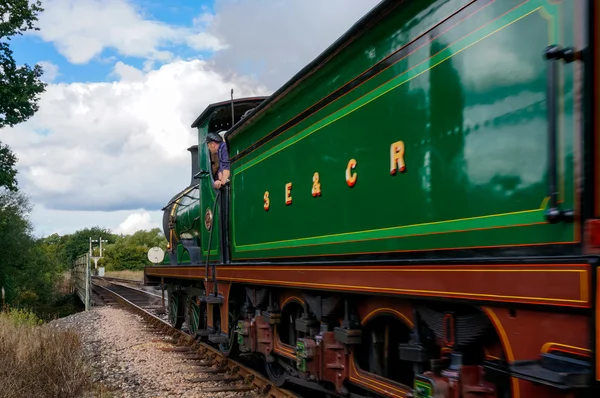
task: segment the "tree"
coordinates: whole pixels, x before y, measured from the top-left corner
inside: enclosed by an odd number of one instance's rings
[[[71,264],[64,261],[65,256],[64,251],[65,244],[68,240],[68,236],[60,236],[56,233],[55,233],[47,237],[41,238],[37,240],[37,244],[42,251],[44,252],[44,256],[55,265],[56,268],[62,270],[67,270],[71,268]]]
[[[105,252],[105,257],[102,261],[102,265],[109,271],[131,270],[142,270],[148,263],[146,255],[148,249],[143,246],[137,246],[127,239],[120,239],[114,244],[108,245]]]
[[[17,191],[17,182],[16,178],[17,170],[15,169],[15,165],[17,161],[16,157],[9,147],[10,146],[4,145],[0,141],[0,188],[4,187],[10,191]]]
[[[62,262],[58,261],[58,254],[66,240],[56,234],[42,239],[35,239],[33,235],[33,229],[28,218],[31,208],[28,197],[20,191],[11,191],[0,187],[0,286],[4,288],[6,293],[6,301],[11,307],[26,308],[33,311],[40,317],[47,320],[58,314],[67,314],[72,310],[73,300],[71,295],[63,295],[59,289],[59,283],[62,279],[64,268]]]
[[[147,249],[157,246],[163,248],[161,249],[166,249],[167,242],[160,228],[154,228],[148,231],[146,230],[139,230],[134,233],[129,238],[130,243],[134,245],[141,246]]]
[[[38,20],[37,16],[39,12],[43,11],[40,0],[5,0],[0,3],[0,128],[7,126],[13,126],[30,118],[39,108],[38,103],[40,94],[44,92],[46,85],[40,79],[43,73],[41,65],[35,65],[32,69],[29,65],[17,66],[8,42],[15,35],[20,35],[29,30],[40,30],[33,24]]]
[[[31,232],[32,228],[27,218],[27,215],[31,208],[27,197],[21,193],[0,189],[0,242],[3,242],[0,246],[0,285],[4,286],[6,291],[8,301],[15,300],[19,290],[23,288],[20,276],[22,272],[27,266],[28,261],[32,259],[29,255],[32,245]]]
[[[149,261],[147,257],[148,249],[157,246],[165,249],[167,243],[162,232],[158,227],[148,231],[142,230],[137,231],[131,235],[123,235],[117,236],[117,239],[106,246],[105,257],[101,261],[102,265],[109,271],[130,270],[142,270],[145,266],[150,265]]]
[[[112,234],[110,230],[97,226],[90,228],[86,228],[82,230],[78,230],[67,238],[62,249],[61,262],[72,265],[73,261],[80,256],[89,252],[89,238],[96,239],[101,238],[109,243],[115,242],[116,238],[116,235]],[[96,242],[94,245],[98,245]]]

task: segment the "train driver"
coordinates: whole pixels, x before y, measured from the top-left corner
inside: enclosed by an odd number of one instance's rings
[[[229,181],[230,171],[230,162],[226,144],[223,138],[220,134],[210,133],[207,136],[207,145],[211,154],[218,154],[218,170],[217,174],[218,178],[214,182],[215,189],[219,189]]]

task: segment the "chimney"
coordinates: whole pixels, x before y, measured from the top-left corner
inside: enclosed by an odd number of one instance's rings
[[[191,181],[189,186],[196,185],[200,181],[199,177],[194,177],[195,175],[199,173],[198,152],[198,145],[195,145],[190,147],[186,150],[190,151],[191,155]]]

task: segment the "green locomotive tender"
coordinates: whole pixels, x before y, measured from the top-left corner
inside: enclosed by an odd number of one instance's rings
[[[600,246],[599,79],[600,4],[590,0],[423,0],[381,2],[314,60],[271,96],[237,99],[209,105],[191,125],[198,131],[198,145],[191,147],[192,175],[190,185],[165,205],[163,225],[170,246],[163,265],[145,268],[146,283],[160,283],[168,289],[172,322],[213,343],[229,355],[242,351],[263,355],[272,382],[298,384],[340,396],[437,397],[549,397],[592,396],[600,380],[600,360],[595,348],[600,342],[600,297],[597,292]],[[206,149],[207,134],[223,131],[231,162],[230,182],[221,189],[214,189],[217,158]]]

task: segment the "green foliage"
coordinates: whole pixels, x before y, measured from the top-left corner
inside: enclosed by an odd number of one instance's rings
[[[147,259],[145,259],[147,251],[143,246],[128,245],[125,241],[122,240],[118,243],[108,246],[105,253],[105,257],[102,261],[103,266],[105,266],[108,271],[133,270],[142,270],[147,264]]]
[[[16,326],[35,326],[43,324],[43,321],[37,317],[34,313],[26,310],[18,309],[11,309],[7,312],[0,313],[0,317]]]
[[[9,147],[0,143],[0,285],[5,288],[7,301],[13,305],[39,303],[48,300],[48,292],[53,292],[57,274],[53,260],[47,257],[44,251],[39,248],[32,236],[32,229],[28,217],[31,208],[28,198],[17,191],[16,166],[17,158]],[[13,126],[27,120],[37,112],[39,97],[44,91],[46,85],[40,80],[43,70],[38,64],[32,68],[28,65],[17,66],[9,45],[12,36],[21,35],[28,30],[38,30],[34,26],[39,12],[43,11],[40,0],[5,0],[0,3],[0,129],[7,126]]]
[[[66,270],[70,268],[70,262],[65,259],[64,247],[69,238],[69,235],[61,236],[55,233],[47,237],[39,239],[37,243],[38,243],[40,250],[42,250],[45,256],[60,269]]]
[[[133,235],[126,237],[127,241],[132,245],[142,246],[147,249],[157,246],[162,248],[163,250],[166,249],[167,242],[162,232],[159,228],[155,228],[149,231],[144,230],[136,231]]]
[[[58,245],[63,247],[56,248],[60,250],[59,260],[70,266],[79,256],[89,252],[89,238],[96,239],[101,238],[104,240],[108,240],[108,244],[117,240],[117,235],[112,234],[110,230],[96,226],[91,228],[87,228],[75,232],[67,237],[64,242],[59,242]],[[96,246],[99,244],[93,244]]]
[[[28,30],[34,30],[38,31],[39,29],[33,25],[37,20],[37,14],[43,10],[40,0],[5,0],[0,3],[0,38],[4,38],[16,35],[22,35],[22,33]]]
[[[0,128],[7,126],[13,126],[30,118],[39,108],[39,95],[44,92],[46,85],[40,79],[43,73],[41,66],[36,65],[32,68],[28,65],[17,66],[8,42],[15,35],[20,35],[29,30],[39,30],[33,25],[37,20],[38,13],[43,11],[40,1],[18,0],[5,0],[0,3]]]
[[[122,235],[118,236],[115,242],[106,246],[105,257],[102,261],[102,265],[105,266],[107,271],[134,270],[141,270],[146,266],[150,264],[147,258],[148,249],[155,246],[165,249],[167,243],[164,236],[159,228],[155,228],[149,231],[138,231],[131,235]]]
[[[0,246],[0,285],[5,287],[7,299],[10,302],[16,300],[19,293],[19,287],[22,281],[28,282],[24,272],[27,267],[27,262],[35,260],[32,251],[34,245],[31,236],[31,226],[27,218],[28,213],[30,209],[28,198],[20,192],[15,192],[4,190],[0,188],[0,242],[3,242]]]
[[[17,181],[16,179],[17,171],[15,167],[17,161],[16,157],[8,145],[5,145],[0,142],[0,188],[3,187],[11,191],[17,191]]]
[[[32,236],[32,228],[28,219],[29,212],[31,208],[28,198],[21,192],[8,191],[0,188],[0,243],[0,286],[4,287],[6,295],[6,302],[13,308],[27,308],[33,310],[38,316],[48,319],[58,311],[51,307],[63,299],[57,288],[63,271],[61,263],[49,254],[47,248]]]

